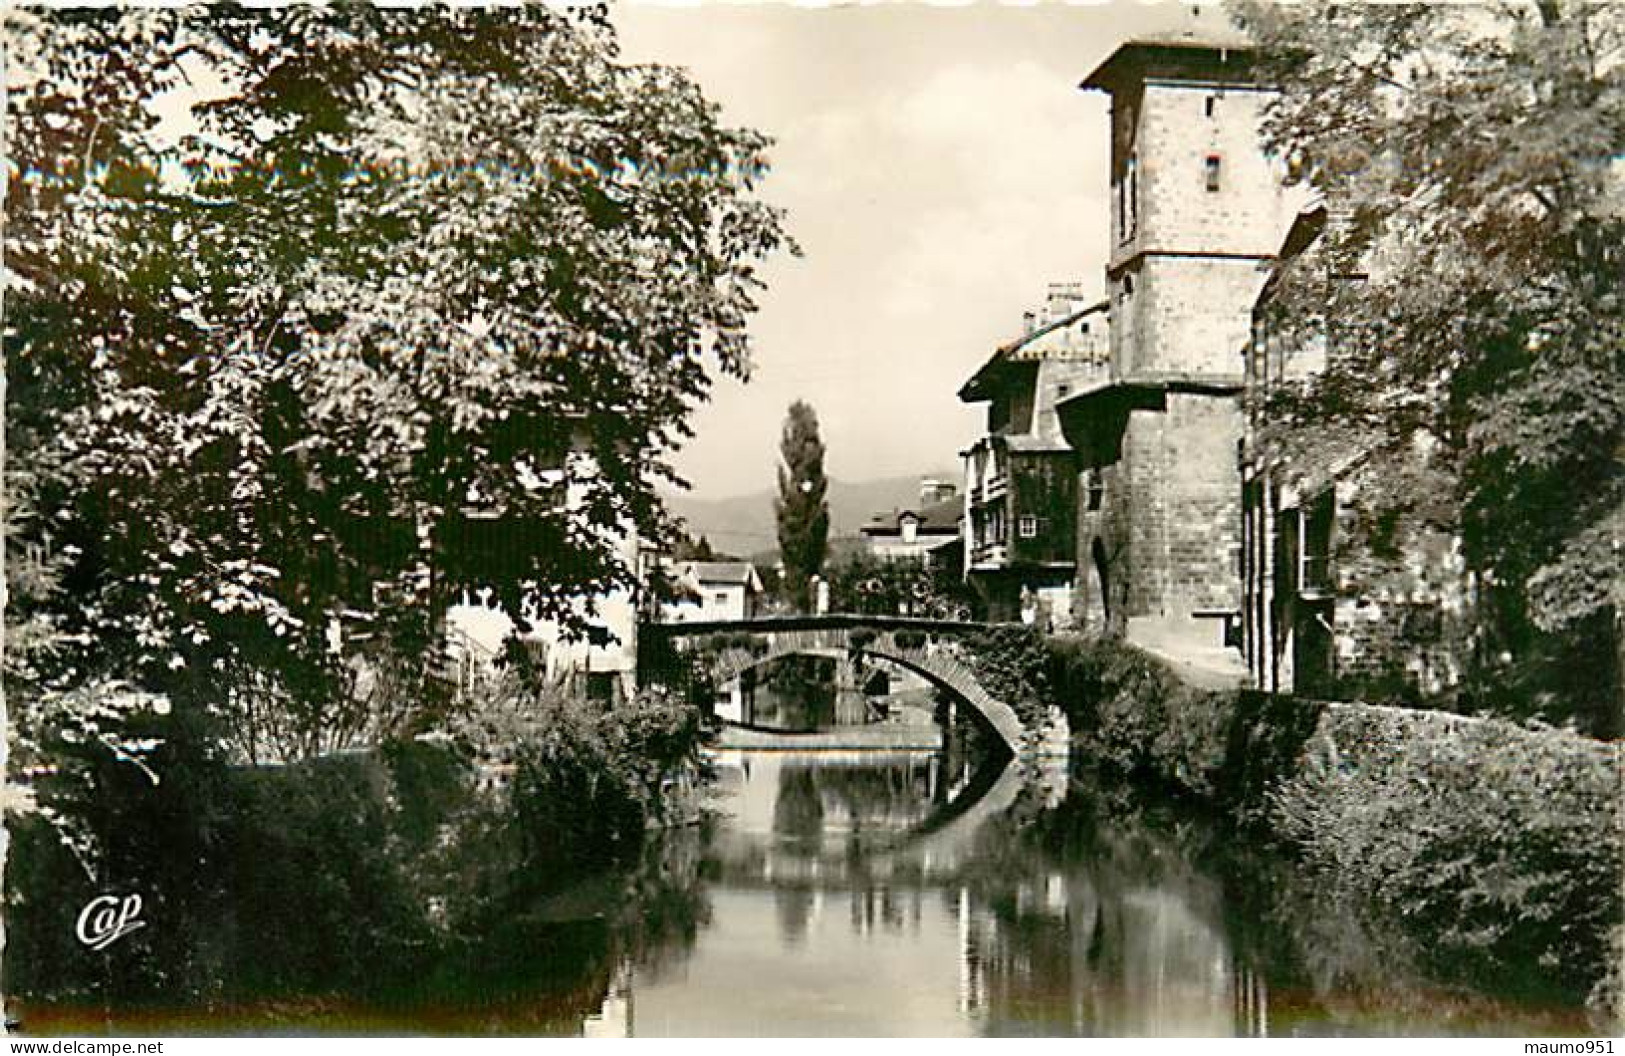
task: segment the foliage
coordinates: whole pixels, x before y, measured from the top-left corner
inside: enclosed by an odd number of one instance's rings
[[[945,568],[908,560],[887,560],[862,550],[831,565],[824,573],[830,587],[830,607],[833,612],[878,615],[898,615],[946,619],[962,619],[969,615],[974,593],[954,568]]]
[[[894,632],[892,636],[894,642],[898,648],[906,650],[916,650],[924,648],[928,640],[928,635],[923,630],[903,629]]]
[[[1048,682],[1055,687],[1055,701],[1066,711],[1073,734],[1082,736],[1086,754],[1107,772],[1151,782],[1187,796],[1216,797],[1222,785],[1235,705],[1233,696],[1190,688],[1158,660],[1111,640],[1058,638],[1047,641],[1044,662]]]
[[[1050,677],[1084,755],[1104,771],[1221,811],[1246,831],[1284,840],[1299,853],[1325,897],[1361,919],[1351,949],[1369,941],[1390,951],[1414,950],[1427,974],[1446,979],[1476,978],[1502,985],[1553,987],[1571,996],[1599,983],[1610,961],[1609,934],[1624,913],[1617,879],[1625,866],[1618,747],[1560,731],[1448,714],[1354,704],[1321,704],[1249,691],[1210,692],[1185,685],[1165,665],[1109,639],[1051,641]]]
[[[593,880],[626,883],[670,903],[672,892],[641,874],[644,827],[682,809],[678,791],[693,774],[697,722],[693,710],[650,697],[619,703],[607,713],[597,704],[551,696],[524,719],[493,704],[461,730],[461,743],[393,742],[376,751],[335,755],[281,767],[227,767],[205,731],[184,729],[185,715],[170,716],[154,762],[172,776],[155,789],[138,789],[139,774],[104,758],[93,770],[97,784],[75,808],[76,786],[51,790],[54,808],[83,811],[101,851],[95,876],[85,875],[39,815],[15,824],[16,848],[7,877],[8,985],[32,1009],[59,1003],[69,1010],[99,1001],[124,1010],[150,1002],[167,1009],[272,1001],[285,1016],[301,1002],[438,1002],[461,986],[483,1002],[540,974],[568,976],[582,967],[565,947],[562,963],[525,965],[562,936],[525,921],[527,907]],[[148,926],[109,949],[103,960],[87,958],[73,937],[73,916],[90,897],[105,891],[141,891]],[[518,926],[530,948],[526,958],[503,955]]]
[[[1536,688],[1579,661],[1617,657],[1625,490],[1625,167],[1625,8],[1553,1],[1494,5],[1241,4],[1238,11],[1264,50],[1266,78],[1281,91],[1266,120],[1267,139],[1293,175],[1323,195],[1330,219],[1318,246],[1284,273],[1273,322],[1291,346],[1320,342],[1327,350],[1327,368],[1277,402],[1274,414],[1308,435],[1331,426],[1351,426],[1376,440],[1424,435],[1440,442],[1460,506],[1463,541],[1483,597],[1485,685],[1526,682]],[[1567,710],[1603,736],[1618,731],[1618,701],[1582,692]]]
[[[1008,705],[1029,729],[1037,729],[1042,725],[1045,709],[1053,701],[1044,637],[1033,628],[1005,626],[981,630],[964,639],[957,651],[983,688],[994,698]]]
[[[8,11],[8,447],[7,488],[31,513],[8,527],[7,546],[50,564],[19,597],[29,668],[7,668],[18,731],[38,742],[61,710],[119,680],[189,707],[275,715],[302,751],[331,750],[333,728],[406,733],[398,704],[437,706],[435,641],[446,605],[481,590],[521,627],[542,618],[582,631],[593,614],[575,600],[629,585],[634,573],[617,548],[629,527],[658,538],[667,526],[654,488],[716,370],[744,375],[758,260],[781,245],[780,213],[754,199],[767,140],[728,126],[683,72],[621,63],[603,11],[535,6],[420,12],[349,5]],[[341,620],[392,690],[371,700],[329,640]],[[153,106],[190,104],[185,135],[159,125]]]
[[[785,568],[783,587],[787,600],[798,611],[808,611],[812,608],[811,579],[821,571],[825,560],[829,528],[829,512],[826,497],[828,481],[824,473],[825,446],[820,438],[816,414],[810,405],[798,400],[789,409],[784,426],[780,447],[782,462],[778,472],[778,496],[775,502],[781,560]]]
[[[1460,975],[1529,976],[1519,982],[1554,981],[1565,990],[1584,992],[1603,976],[1613,957],[1608,938],[1625,913],[1621,898],[1620,762],[1617,748],[1565,733],[1434,713],[1335,705],[1327,713],[1301,766],[1273,796],[1273,819],[1322,882],[1357,895],[1362,904],[1375,893],[1429,952],[1435,968]]]

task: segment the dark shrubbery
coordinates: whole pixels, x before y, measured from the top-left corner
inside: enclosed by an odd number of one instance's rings
[[[596,971],[604,965],[573,955],[550,965],[535,945],[564,942],[598,950],[606,940],[562,932],[532,912],[539,901],[639,863],[647,826],[667,816],[680,789],[694,778],[701,723],[694,709],[652,695],[606,705],[553,695],[492,716],[455,742],[396,741],[375,751],[328,756],[280,767],[227,767],[178,721],[167,723],[153,765],[164,778],[155,786],[133,768],[105,758],[91,772],[92,784],[68,797],[45,789],[44,803],[89,827],[100,850],[88,870],[40,814],[15,819],[6,888],[6,985],[41,1029],[95,1027],[102,1007],[159,1014],[270,1002],[295,1015],[324,1004],[392,1005],[466,986],[488,998],[492,987],[526,986],[540,972]],[[147,926],[95,956],[74,939],[74,916],[89,898],[108,891],[141,893]],[[503,978],[491,978],[487,966],[510,961]]]
[[[910,629],[904,629],[894,632],[893,641],[898,648],[908,650],[917,650],[923,648],[928,640],[925,631]]]
[[[1603,977],[1618,951],[1610,948],[1625,912],[1619,883],[1625,872],[1625,844],[1619,817],[1620,772],[1617,748],[1557,730],[1531,730],[1504,722],[1386,708],[1331,705],[1301,765],[1272,795],[1272,818],[1323,882],[1349,892],[1375,892],[1402,917],[1435,968],[1529,987],[1544,983],[1582,993]]]
[[[1618,952],[1622,907],[1621,771],[1618,747],[1568,733],[1440,713],[1354,704],[1323,704],[1249,691],[1208,691],[1187,686],[1164,664],[1119,643],[1099,640],[1052,640],[1048,676],[1069,716],[1082,755],[1102,769],[1200,800],[1253,830],[1283,839],[1319,878],[1328,898],[1397,920],[1422,961],[1443,978],[1468,978],[1575,994],[1596,986],[1598,1004],[1608,1001],[1601,982]]]
[[[1105,639],[1052,639],[1048,644],[1048,678],[1076,736],[1083,741],[1084,755],[1106,771],[1159,785],[1243,813],[1262,809],[1265,789],[1296,760],[1319,715],[1319,705],[1260,693],[1204,690],[1187,685],[1166,665],[1136,650]]]
[[[1042,724],[1046,707],[1052,702],[1053,694],[1050,688],[1047,641],[1036,631],[1028,627],[1000,626],[977,632],[962,641],[959,654],[991,696],[1009,705],[1028,728],[1035,729]]]

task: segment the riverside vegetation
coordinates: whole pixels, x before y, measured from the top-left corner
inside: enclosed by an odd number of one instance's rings
[[[1555,728],[1412,709],[1318,702],[1248,691],[1212,691],[1190,687],[1158,661],[1114,640],[1042,638],[1025,630],[1003,629],[982,639],[980,665],[1010,683],[1018,672],[1025,696],[1052,700],[1066,711],[1075,739],[1074,751],[1110,784],[1138,788],[1212,812],[1233,831],[1282,847],[1296,862],[1298,899],[1318,900],[1324,912],[1296,916],[1336,923],[1327,933],[1304,937],[1305,949],[1321,947],[1325,963],[1357,964],[1442,985],[1469,985],[1563,1001],[1584,1001],[1600,1024],[1616,1023],[1621,1007],[1619,964],[1625,936],[1620,879],[1625,870],[1620,747]]]
[[[449,737],[396,740],[373,749],[274,766],[228,766],[208,732],[181,712],[152,723],[162,742],[151,759],[167,777],[156,787],[101,753],[87,751],[88,783],[41,790],[48,810],[69,815],[98,842],[100,877],[142,894],[148,926],[91,957],[74,941],[72,913],[103,890],[41,812],[14,825],[15,850],[9,879],[7,984],[28,1030],[92,1030],[144,1020],[168,1030],[240,1016],[259,1025],[328,1019],[342,1025],[348,1008],[398,1008],[403,1021],[422,1022],[454,994],[476,1011],[506,1004],[525,1019],[503,1029],[544,1029],[593,1007],[622,942],[619,925],[640,907],[639,932],[646,937],[650,902],[681,933],[695,926],[687,888],[696,879],[649,856],[670,854],[645,839],[646,832],[684,810],[682,790],[703,777],[698,752],[703,731],[694,709],[651,692],[609,707],[553,690],[490,700]],[[599,919],[561,923],[550,906],[584,901],[600,906]]]

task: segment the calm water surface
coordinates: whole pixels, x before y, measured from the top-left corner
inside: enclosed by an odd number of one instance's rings
[[[1263,918],[1244,875],[1192,861],[1191,847],[1213,848],[1212,826],[1105,815],[1061,774],[1025,771],[1015,763],[970,774],[950,768],[939,753],[720,751],[717,821],[699,840],[701,912],[689,946],[676,955],[629,957],[615,970],[603,1007],[583,1023],[588,1036],[819,1035],[976,1035],[1255,1036],[1288,1033],[1583,1033],[1580,1013],[1469,994],[1350,984],[1346,994],[1311,984],[1316,972],[1336,978],[1317,957],[1282,952],[1281,921]]]

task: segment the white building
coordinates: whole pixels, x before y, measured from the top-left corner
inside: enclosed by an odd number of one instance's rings
[[[669,623],[684,623],[746,620],[755,617],[763,585],[754,567],[747,562],[686,561],[673,564],[667,571],[683,597],[662,606],[662,621]]]

